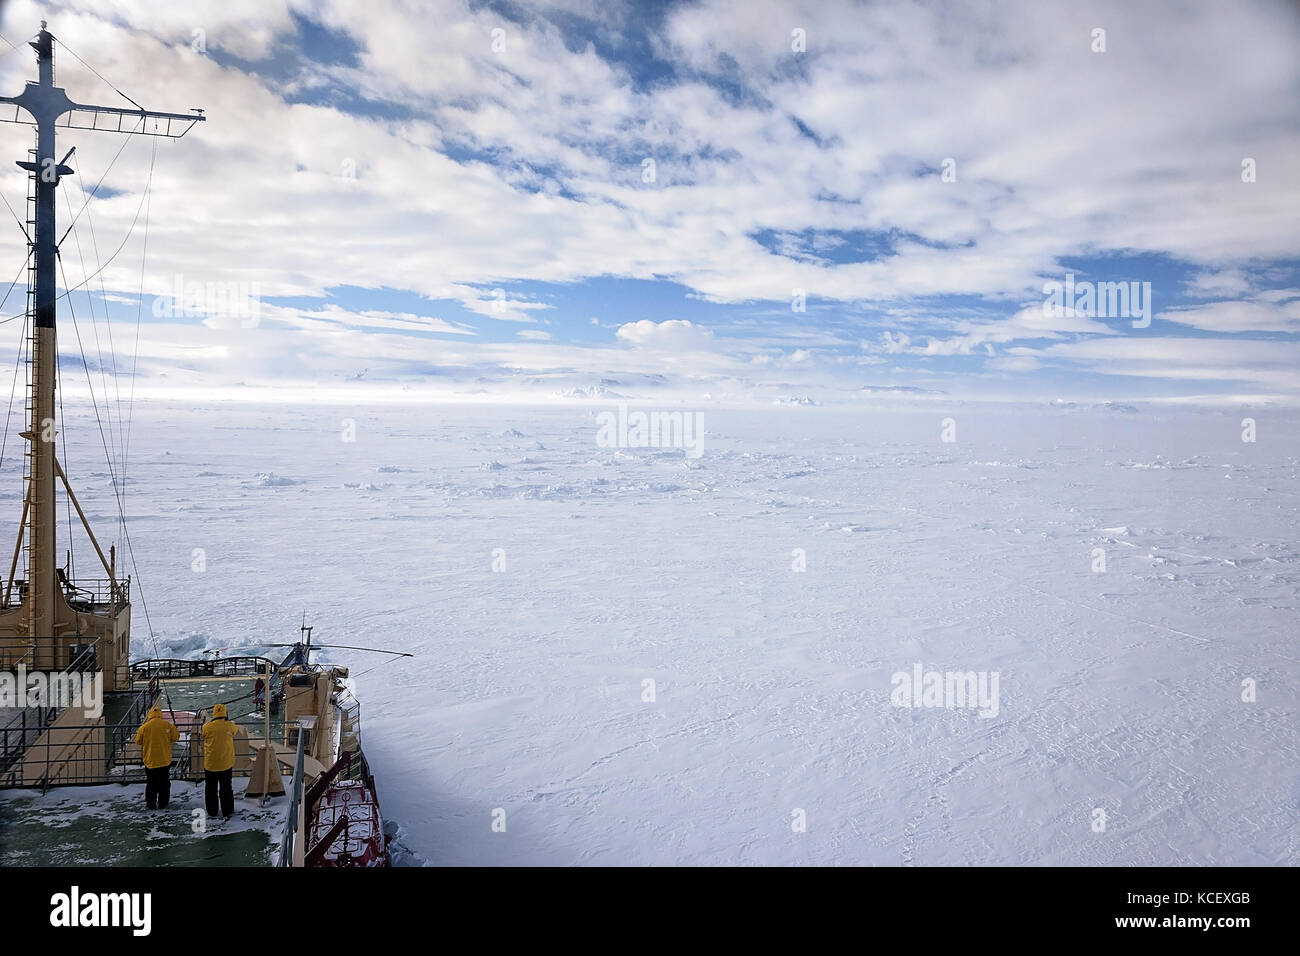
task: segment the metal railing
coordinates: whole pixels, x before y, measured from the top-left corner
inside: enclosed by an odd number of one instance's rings
[[[155,684],[134,694],[130,705],[124,715],[112,728],[107,742],[108,748],[108,761],[110,767],[119,761],[129,745],[133,744],[137,731],[147,718],[148,711],[159,694]]]
[[[97,649],[98,639],[91,643],[83,646],[78,654],[71,661],[63,673],[81,673],[99,670]]]
[[[65,588],[65,594],[70,604],[80,604],[97,606],[124,603],[129,603],[130,577],[115,583],[109,578],[79,578],[68,583]]]
[[[20,762],[54,720],[58,712],[58,707],[25,707],[0,730],[0,786],[15,786],[11,767]]]
[[[9,785],[10,771],[38,741],[55,722],[68,704],[51,701],[38,701],[36,706],[23,707],[0,731],[0,786]],[[64,670],[53,675],[50,683],[55,684],[72,674],[79,674],[97,671],[97,641],[83,647]]]
[[[216,678],[237,677],[258,677],[264,675],[269,664],[274,674],[278,667],[278,663],[267,658],[255,656],[234,656],[194,660],[176,659],[143,659],[131,663],[132,679],[136,681],[148,680],[155,677],[162,680],[184,678],[212,677]]]
[[[349,766],[344,778],[350,780],[358,780],[366,782],[368,786],[373,778],[367,761],[362,750],[358,749],[349,752],[351,759]]]
[[[61,585],[66,600],[75,607],[88,608],[98,606],[109,606],[122,603],[129,603],[131,581],[129,576],[116,582],[116,597],[114,593],[114,582],[108,578],[78,578],[72,581],[62,580]],[[28,590],[28,581],[22,578],[15,578],[8,602],[3,606],[10,607],[19,607],[24,603]],[[0,594],[4,594],[8,588],[0,588]]]
[[[0,788],[39,788],[43,790],[50,786],[65,783],[102,783],[110,780],[105,725],[101,724],[61,726],[57,728],[57,740],[53,734],[46,734],[18,755],[0,778]]]
[[[35,652],[35,646],[29,646],[18,654],[16,648],[0,648],[0,670],[15,670],[20,664],[26,665],[29,671],[34,660]]]
[[[297,736],[297,747],[293,777],[289,791],[290,801],[285,830],[281,840],[279,866],[292,868],[298,829],[300,808],[303,796],[304,782],[304,745],[307,735],[300,732]]]
[[[20,744],[17,728],[11,733],[12,745],[6,744],[6,751],[11,757],[0,771],[0,788],[46,788],[50,786],[137,782],[144,779],[141,754],[132,751],[135,734],[143,720],[136,722],[137,708],[151,706],[140,699],[150,691],[142,691],[127,714],[112,727],[102,722],[56,724],[53,716]],[[184,733],[172,749],[171,778],[176,780],[200,781],[204,779],[202,735],[197,726],[192,732]],[[236,739],[237,755],[250,758],[247,766],[235,770],[235,777],[246,777],[252,768],[252,754],[246,753],[240,741],[247,743],[247,736]],[[261,719],[249,717],[235,720],[236,725],[260,736],[264,725]],[[57,733],[41,736],[52,727]],[[28,708],[19,717],[27,717]],[[29,716],[28,725],[35,729]]]

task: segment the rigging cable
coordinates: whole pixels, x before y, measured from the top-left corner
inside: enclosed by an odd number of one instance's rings
[[[102,392],[105,399],[105,412],[109,425],[110,446],[113,438],[113,426],[111,408],[108,397],[109,389],[103,350],[101,344],[91,288],[87,285],[86,292],[100,371]],[[74,232],[73,236],[84,276],[88,272],[79,233]],[[107,302],[104,298],[105,325],[108,325]],[[65,192],[68,208],[71,213],[71,202]],[[88,209],[87,218],[88,224],[92,223]],[[110,355],[112,346],[110,337]],[[69,296],[69,304],[73,300]]]
[[[3,439],[0,443],[0,470],[2,470],[4,458],[7,448],[7,438],[10,427],[19,369],[27,352],[28,323],[24,323],[22,336],[16,354],[16,359],[10,398],[6,416]]]
[[[6,416],[3,438],[0,442],[0,468],[2,470],[5,452],[7,448],[7,440],[12,414],[19,368],[26,351],[28,328],[28,322],[25,321],[18,348],[9,404]],[[30,248],[27,257],[0,303],[1,310],[16,285],[31,258]]]
[[[80,216],[85,210],[90,200],[103,184],[104,180],[113,167],[130,140],[130,135],[136,133],[137,129],[127,130],[128,136],[124,138],[113,158],[90,193],[86,194],[83,186],[82,190],[86,197],[81,207],[73,217],[63,235],[55,245],[61,246],[68,233],[72,230]],[[139,121],[143,124],[143,118]]]
[[[108,444],[94,394],[93,383],[90,374],[76,319],[71,297],[69,295],[69,309],[81,354],[98,426],[109,467],[110,477],[123,534],[123,539],[134,575],[137,580],[137,590],[155,656],[160,656],[156,635],[152,627],[151,618],[143,591],[139,584],[139,573],[132,542],[126,522],[123,492],[108,451]],[[95,273],[102,273],[125,245],[133,231],[146,197],[151,195],[153,168],[152,162],[145,190],[127,234],[109,261]],[[58,259],[61,272],[64,278],[65,294],[76,290],[67,288],[66,272],[63,268],[62,258],[59,254]],[[144,267],[142,260],[142,276]]]
[[[71,295],[71,293],[77,291],[108,268],[121,252],[133,232],[143,206],[143,197],[137,208],[136,213],[128,230],[122,241],[109,259],[95,272],[73,287],[67,288],[56,296],[55,302]],[[25,312],[11,315],[0,318],[0,325],[24,316]]]
[[[6,57],[10,54],[22,48],[22,44],[16,44],[9,40],[0,33],[0,40],[2,40],[6,43],[10,44],[10,49],[0,54],[0,60]],[[30,43],[31,40],[35,39],[36,35],[34,34],[22,42],[26,43]]]
[[[101,303],[103,303],[104,323],[109,345],[109,354],[112,365],[111,374],[116,402],[118,432],[116,440],[119,457],[121,456],[123,437],[121,411],[121,390],[117,367],[117,359],[111,323],[109,315],[108,297],[103,272],[99,275]],[[101,258],[89,203],[86,212],[87,224],[91,234],[92,248],[97,266]],[[78,184],[84,195],[85,189],[78,169]],[[104,373],[103,357],[101,353],[101,377]],[[96,325],[96,346],[99,350],[98,330]],[[125,483],[125,477],[119,464],[119,473]],[[88,301],[91,301],[91,290],[87,288]],[[108,391],[105,385],[105,401],[108,402]],[[80,243],[78,238],[78,250],[80,255]],[[86,272],[83,260],[83,274]],[[110,414],[110,435],[112,430]],[[153,163],[151,159],[151,172]]]
[[[94,392],[93,385],[72,302],[69,297],[69,310],[86,374],[89,389],[98,427],[108,462],[111,483],[121,519],[124,532],[124,539],[134,574],[138,580],[139,575],[129,534],[126,528],[124,507],[116,475],[111,458],[108,454],[108,445]],[[150,637],[154,647],[155,657],[159,656],[157,641],[142,588],[137,588]],[[58,256],[60,271],[64,276],[65,287],[67,282],[66,273],[63,268],[62,257]]]
[[[5,206],[10,212],[18,226],[23,233],[29,245],[32,243],[32,239],[23,222],[18,216],[2,192],[0,192],[0,200],[3,200]]]
[[[359,678],[379,668],[392,663],[403,658],[396,656],[394,656],[385,661],[379,663],[355,675],[351,675],[354,680]]]
[[[144,112],[144,108],[138,103],[119,89],[109,81],[92,66],[71,49],[64,40],[60,37],[59,42],[62,49],[70,54],[102,81],[138,109]]]
[[[152,180],[157,149],[157,143],[155,139],[151,155],[149,173],[145,190],[146,205],[145,210],[140,277],[137,299],[137,311],[131,373],[128,396],[125,431],[123,438],[122,461],[123,499],[127,490],[125,486],[129,457],[135,386],[137,375],[141,320],[144,297],[143,291],[149,234],[151,206]],[[125,518],[123,513],[122,528],[125,535]],[[119,424],[121,421],[121,414],[119,409]]]

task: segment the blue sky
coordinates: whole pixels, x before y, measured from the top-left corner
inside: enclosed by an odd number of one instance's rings
[[[109,321],[118,340],[132,341],[140,313],[139,386],[146,390],[299,387],[445,396],[549,396],[602,388],[626,395],[770,401],[785,394],[835,401],[887,386],[965,397],[1131,401],[1144,398],[1293,402],[1300,398],[1300,117],[1300,12],[1282,1],[1232,4],[723,2],[609,4],[574,0],[535,3],[387,2],[218,3],[133,5],[130,18],[92,3],[38,4],[7,3],[0,24],[11,42],[26,38],[39,20],[115,85],[152,109],[207,108],[210,120],[177,144],[154,145],[105,134],[66,136],[84,181],[106,183],[63,258],[74,286],[126,238],[121,255],[68,303],[84,324]],[[1044,314],[1044,285],[1132,282],[1150,293],[1149,326],[1122,314]],[[65,53],[57,77],[75,99],[114,104],[117,93]],[[33,66],[19,50],[0,57],[0,84],[17,93]],[[202,286],[186,314],[154,306],[179,286]],[[4,196],[19,209],[26,187],[17,169],[0,174]],[[28,147],[29,131],[5,124],[0,134],[15,157]],[[16,272],[25,251],[16,226],[0,243]],[[218,290],[255,296],[255,322]],[[141,223],[130,227],[148,183],[148,257]],[[81,203],[81,182],[61,196],[60,216]],[[92,362],[123,369],[125,360],[94,354]]]

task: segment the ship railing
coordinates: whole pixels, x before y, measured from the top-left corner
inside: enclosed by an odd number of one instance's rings
[[[57,722],[61,708],[24,708],[0,733],[4,761],[0,766],[0,788],[47,788],[52,786],[143,782],[145,774],[140,751],[133,747],[135,734],[160,692],[148,687],[136,694],[124,715],[112,726],[103,721]],[[172,749],[171,777],[172,781],[204,781],[202,736],[198,725],[184,733]],[[234,774],[238,778],[247,777],[252,770],[251,737],[260,740],[264,729],[264,718],[248,714],[233,719],[244,732],[236,740],[237,752],[241,757]]]
[[[0,787],[21,785],[21,778],[17,777],[14,766],[21,766],[23,759],[55,719],[59,711],[59,707],[25,707],[0,730]]]
[[[336,704],[339,712],[338,731],[341,735],[344,727],[349,728],[349,734],[352,738],[352,744],[345,747],[345,741],[340,742],[340,757],[349,756],[350,761],[342,774],[342,779],[368,782],[370,778],[369,770],[360,747],[361,741],[361,705],[349,688],[343,688],[336,697]]]
[[[66,747],[47,733],[68,707],[67,703],[52,701],[37,701],[36,706],[23,707],[0,730],[0,787],[30,785],[15,781],[27,778],[26,772],[20,779],[15,768],[29,763],[28,754],[44,737],[47,754],[46,765],[48,770],[50,749],[55,746]],[[82,647],[64,670],[53,675],[49,683],[57,684],[61,678],[97,671],[97,640]],[[64,740],[68,734],[60,733],[59,740]],[[62,686],[70,686],[66,680]]]
[[[44,790],[54,786],[141,782],[146,778],[139,756],[128,757],[127,747],[132,743],[138,726],[133,717],[125,717],[115,725],[107,725],[102,721],[80,723],[56,722],[54,717],[44,727],[20,744],[15,727],[6,746],[4,771],[0,773],[0,788],[32,788]]]
[[[299,838],[300,820],[304,787],[305,745],[307,734],[300,732],[297,736],[297,746],[293,777],[288,791],[290,800],[285,830],[282,836],[280,847],[279,867],[294,867],[295,849]]]
[[[200,711],[197,725],[194,730],[182,734],[180,740],[173,748],[172,778],[200,782],[205,779],[203,766],[204,752],[201,725],[211,719],[211,706]],[[250,776],[256,754],[254,743],[262,740],[264,728],[264,718],[255,712],[241,715],[232,715],[229,719],[244,733],[236,735],[235,744],[237,758],[234,776],[240,778]],[[273,724],[271,743],[275,744],[277,735]]]
[[[98,638],[89,644],[81,646],[77,654],[72,659],[64,672],[68,674],[89,672],[99,670],[97,646]]]
[[[130,576],[116,582],[108,578],[78,578],[71,581],[62,578],[61,584],[65,598],[72,607],[82,610],[92,610],[103,607],[115,607],[129,603]],[[6,587],[0,590],[0,607],[19,607],[25,603],[29,587],[26,579],[15,578],[12,588]]]
[[[126,756],[128,746],[132,745],[137,731],[147,718],[148,713],[159,693],[154,683],[134,695],[126,713],[112,728],[109,738],[109,766],[122,766],[129,769],[136,761],[127,761]]]
[[[0,788],[34,788],[45,790],[52,786],[105,783],[112,779],[109,774],[105,727],[103,723],[78,725],[59,725],[53,733],[44,733],[32,744],[22,751],[0,777]]]
[[[314,826],[319,829],[323,829],[327,835],[318,842],[326,844],[325,851],[338,845],[342,856],[349,857],[360,857],[365,851],[365,843],[376,836],[371,830],[362,825],[352,826],[361,822],[351,815],[355,806],[365,806],[348,801],[338,805],[331,805],[319,807],[316,813]],[[335,834],[333,839],[328,838],[331,833]],[[338,832],[342,821],[342,833]],[[339,835],[342,839],[340,846]]]
[[[0,648],[0,670],[15,670],[21,665],[25,665],[29,671],[33,669],[30,665],[34,662],[35,648],[30,646],[21,653],[13,653],[17,649]]]
[[[82,606],[89,608],[105,606],[114,606],[129,603],[130,577],[116,582],[108,578],[79,578],[65,583],[65,597],[73,607]]]
[[[312,784],[303,791],[301,810],[304,815],[301,829],[306,835],[304,848],[304,866],[316,866],[342,836],[343,853],[349,857],[363,854],[366,841],[374,836],[363,827],[355,838],[349,833],[352,820],[351,810],[359,804],[351,804],[349,793],[343,793],[341,805],[322,802],[337,782],[363,780],[367,787],[374,787],[360,750],[346,751],[334,765],[316,777]]]
[[[254,656],[233,656],[229,657],[196,659],[143,659],[131,663],[132,680],[145,681],[156,677],[161,680],[210,677],[215,678],[244,677],[255,677],[264,675],[269,666],[274,673],[278,668],[278,663],[266,657]]]
[[[349,767],[343,778],[350,780],[358,780],[369,784],[372,778],[369,766],[362,751],[358,749],[349,752],[351,759]]]

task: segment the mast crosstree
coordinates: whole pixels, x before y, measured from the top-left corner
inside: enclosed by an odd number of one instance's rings
[[[17,163],[30,174],[35,209],[28,241],[33,261],[31,299],[31,374],[27,430],[21,435],[28,443],[28,473],[24,507],[25,525],[19,528],[19,547],[25,533],[28,553],[27,580],[14,601],[12,575],[0,608],[0,668],[22,663],[30,670],[55,670],[67,667],[80,649],[94,643],[106,690],[119,690],[129,662],[129,598],[126,587],[116,577],[115,561],[105,558],[78,504],[77,511],[108,575],[107,588],[84,591],[60,576],[56,556],[56,478],[62,480],[71,501],[77,501],[55,457],[55,382],[57,370],[56,318],[57,292],[56,190],[63,177],[75,172],[65,164],[71,152],[56,160],[56,128],[180,138],[205,117],[200,110],[178,113],[82,104],[72,101],[54,82],[54,39],[43,20],[38,35],[29,45],[36,51],[39,77],[15,97],[0,97],[0,120],[35,126],[37,143],[33,158]]]

